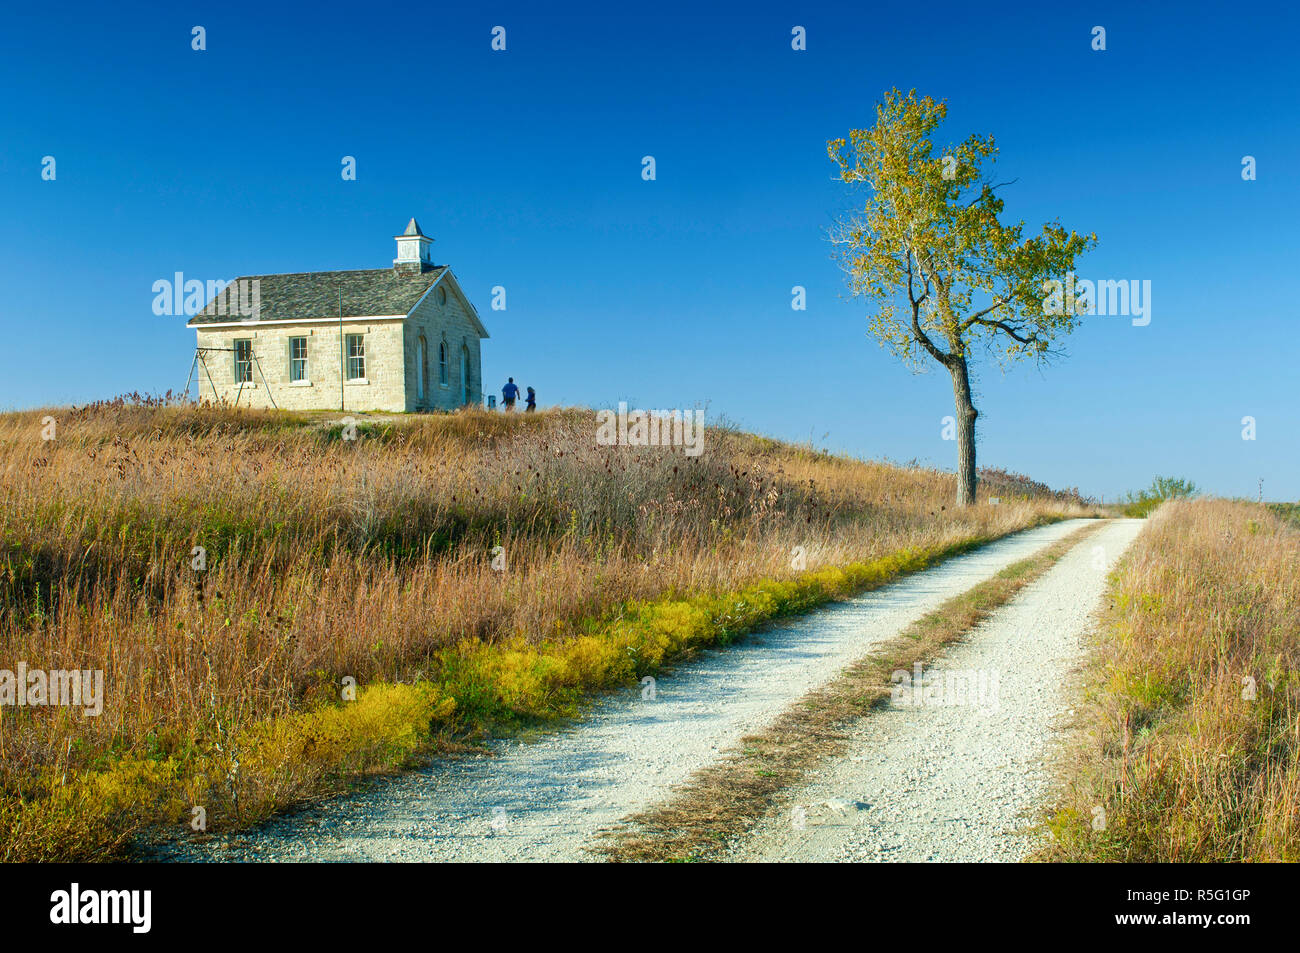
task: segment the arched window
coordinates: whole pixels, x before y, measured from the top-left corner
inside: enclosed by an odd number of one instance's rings
[[[460,365],[461,367],[461,401],[462,405],[466,405],[470,403],[470,368],[469,353],[467,348],[462,344]]]
[[[427,373],[426,358],[426,341],[424,336],[420,335],[417,340],[416,357],[416,369],[417,399],[423,401],[425,396],[425,381]]]
[[[439,383],[445,387],[448,382],[448,347],[445,340],[439,344]]]

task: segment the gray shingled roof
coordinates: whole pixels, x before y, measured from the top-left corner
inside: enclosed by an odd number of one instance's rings
[[[202,310],[191,318],[191,325],[244,319],[236,310],[237,281],[259,281],[260,305],[258,320],[265,321],[318,318],[338,318],[341,303],[343,317],[357,317],[408,314],[428,288],[447,270],[445,266],[426,266],[426,270],[412,274],[402,274],[391,268],[368,270],[245,276],[233,282]],[[217,302],[223,302],[224,315],[217,312]],[[251,292],[244,290],[244,298],[248,298]]]

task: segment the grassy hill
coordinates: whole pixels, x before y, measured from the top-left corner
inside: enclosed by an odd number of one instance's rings
[[[146,837],[237,827],[370,772],[390,770],[430,752],[523,724],[574,714],[587,693],[633,682],[697,647],[726,641],[774,617],[856,592],[998,536],[1083,510],[1079,499],[1001,472],[991,484],[1002,502],[957,511],[953,475],[846,459],[725,429],[710,428],[698,458],[668,448],[597,447],[594,413],[575,409],[514,416],[481,411],[363,421],[352,440],[334,417],[117,401],[94,406],[0,415],[0,669],[84,669],[104,672],[103,714],[56,706],[0,708],[0,850],[4,859],[110,858]]]

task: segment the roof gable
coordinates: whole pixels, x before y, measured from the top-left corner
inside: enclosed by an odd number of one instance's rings
[[[485,339],[491,337],[480,318],[475,307],[464,293],[450,268],[444,266],[443,273],[429,287],[419,300],[416,306],[438,285],[451,288],[453,294],[458,298],[476,329],[479,336]]]

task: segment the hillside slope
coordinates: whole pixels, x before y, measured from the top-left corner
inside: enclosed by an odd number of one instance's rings
[[[362,423],[353,436],[334,419],[199,407],[150,407],[116,401],[87,408],[9,414],[1,418],[0,668],[103,672],[102,714],[88,718],[69,706],[14,707],[0,718],[0,831],[6,859],[107,857],[127,847],[140,831],[165,826],[236,828],[360,774],[391,769],[436,746],[575,712],[586,693],[651,674],[665,658],[721,641],[777,615],[850,594],[974,545],[1083,508],[1067,499],[1038,496],[956,511],[951,474],[849,460],[713,427],[698,458],[667,448],[598,447],[594,413],[574,410],[514,416],[478,411]]]

